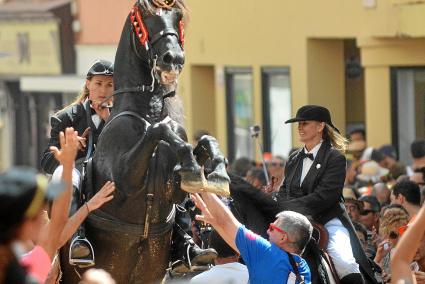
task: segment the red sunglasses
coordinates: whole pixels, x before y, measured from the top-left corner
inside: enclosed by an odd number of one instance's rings
[[[275,230],[280,233],[285,234],[286,234],[286,232],[272,223],[270,223],[269,228],[270,231],[274,231]]]

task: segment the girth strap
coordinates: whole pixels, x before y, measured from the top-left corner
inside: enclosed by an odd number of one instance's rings
[[[104,212],[98,209],[99,210],[94,211],[88,216],[87,221],[88,224],[96,228],[118,233],[129,234],[134,235],[138,237],[143,236],[145,232],[145,224],[133,224],[127,223],[117,220],[110,219],[108,215]],[[170,214],[172,218],[168,218],[165,222],[161,223],[150,224],[149,229],[149,233],[148,235],[152,236],[157,235],[161,235],[171,230],[173,226],[175,214],[175,210],[174,205]]]

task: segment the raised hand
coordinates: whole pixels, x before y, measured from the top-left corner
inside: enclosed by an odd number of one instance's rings
[[[99,208],[105,203],[113,199],[113,195],[111,195],[112,193],[115,189],[115,183],[110,181],[109,181],[105,183],[105,184],[87,203],[87,207],[89,212],[91,212]]]
[[[64,166],[73,166],[77,155],[79,145],[78,138],[78,132],[71,127],[65,129],[65,133],[61,131],[59,135],[60,149],[55,146],[50,146],[50,150],[54,155],[57,160]]]
[[[202,215],[196,215],[195,218],[197,220],[205,223],[214,224],[215,219],[213,215],[211,214],[204,201],[198,193],[194,193],[196,194],[191,194],[191,199],[195,202],[195,206],[202,211]],[[205,195],[209,194],[210,193],[205,193]]]
[[[416,279],[416,283],[419,284],[425,284],[425,272],[419,271],[414,271],[414,275]]]
[[[378,244],[375,259],[374,259],[376,263],[381,263],[382,259],[391,251],[392,247],[391,243],[387,240],[384,240]]]

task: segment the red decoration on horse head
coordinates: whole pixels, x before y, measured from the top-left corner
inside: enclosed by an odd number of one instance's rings
[[[184,22],[185,21],[181,20],[179,22],[179,37],[180,43],[183,49],[184,46],[185,40],[185,37]]]
[[[142,14],[139,7],[137,5],[132,8],[132,9],[130,13],[130,18],[132,26],[135,32],[139,39],[139,41],[147,50],[148,48],[148,44],[147,46],[149,36],[148,31],[144,23],[142,18]]]

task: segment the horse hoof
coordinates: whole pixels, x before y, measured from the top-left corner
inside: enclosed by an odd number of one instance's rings
[[[203,188],[207,185],[203,182],[195,181],[197,182],[189,181],[182,181],[181,184],[181,189],[189,193],[199,193],[204,192],[204,190]]]
[[[207,184],[207,182],[203,172],[201,170],[199,173],[188,171],[190,172],[185,172],[181,171],[180,173],[181,177],[181,186],[180,184],[181,189],[187,192],[192,193],[199,193],[204,191],[203,189]]]
[[[215,171],[208,175],[207,180],[207,185],[205,189],[205,191],[214,193],[218,195],[225,196],[230,196],[230,192],[229,187],[230,179],[227,174],[226,172],[222,173]]]
[[[204,191],[207,192],[213,193],[218,195],[227,197],[231,195],[230,194],[229,184],[227,181],[217,182],[212,181],[208,180],[207,183],[208,184],[204,187]]]

